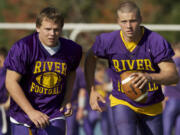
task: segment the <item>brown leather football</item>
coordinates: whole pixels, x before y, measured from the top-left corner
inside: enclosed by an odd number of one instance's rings
[[[125,72],[124,72],[120,75],[121,79],[122,88],[127,97],[131,98],[130,99],[135,101],[138,102],[144,103],[146,101],[148,93],[147,88],[148,87],[144,87],[143,89],[136,88],[132,83],[133,79],[135,79],[135,76],[132,77],[131,74],[135,72],[138,72],[136,71],[127,71]]]

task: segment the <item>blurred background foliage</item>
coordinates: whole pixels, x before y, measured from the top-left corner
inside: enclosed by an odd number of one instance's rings
[[[63,0],[0,0],[0,22],[35,22],[36,16],[43,7],[49,6],[53,6],[57,8],[65,14],[65,23],[116,23],[116,9],[118,5],[121,0]],[[144,24],[180,24],[180,11],[179,13],[180,5],[180,0],[134,0],[139,6],[141,10],[142,15]],[[28,30],[0,30],[0,46],[5,46],[10,49],[13,43],[32,32]],[[96,35],[100,33],[97,32],[90,32],[86,33],[81,33],[78,37],[77,42],[84,46],[88,46],[92,45]],[[158,32],[162,34],[170,43],[179,42],[180,32]],[[63,33],[68,37],[68,32]]]

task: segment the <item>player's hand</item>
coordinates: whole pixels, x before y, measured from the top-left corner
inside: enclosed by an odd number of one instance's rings
[[[143,89],[147,83],[152,81],[152,77],[149,75],[151,74],[139,72],[138,73],[134,73],[130,76],[135,76],[135,78],[132,83],[134,84],[136,88]]]
[[[27,115],[28,115],[28,116],[35,125],[37,128],[45,128],[48,124],[49,126],[49,117],[45,114],[41,112],[36,110],[31,110],[33,111],[29,111]]]
[[[66,104],[65,107],[61,107],[60,110],[60,112],[64,112],[64,116],[67,117],[71,116],[73,112],[71,103],[70,102]]]
[[[105,99],[100,95],[101,94],[97,92],[94,87],[91,88],[90,99],[90,105],[92,109],[93,110],[101,112],[104,110],[99,106],[98,102],[106,103]]]

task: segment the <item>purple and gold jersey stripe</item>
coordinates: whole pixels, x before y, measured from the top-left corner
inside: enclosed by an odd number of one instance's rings
[[[145,114],[151,116],[155,116],[162,113],[163,109],[161,101],[160,103],[153,104],[148,106],[140,107],[136,107],[127,102],[123,100],[121,100],[112,96],[111,94],[110,97],[109,96],[111,103],[110,101],[110,105],[111,107],[121,104],[127,106],[133,110],[138,113]]]

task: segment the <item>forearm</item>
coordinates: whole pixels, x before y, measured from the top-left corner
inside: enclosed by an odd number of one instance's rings
[[[64,99],[63,104],[64,105],[69,102],[71,101],[73,86],[76,74],[76,71],[72,71],[68,76],[67,79],[66,88],[65,95]]]
[[[151,78],[152,78],[152,82],[153,82],[164,85],[170,85],[178,83],[179,79],[178,72],[177,72],[175,64],[171,61],[167,61],[169,62],[163,62],[159,64],[160,68],[160,73],[156,73],[150,74]]]
[[[31,110],[33,109],[33,108],[25,96],[24,93],[21,88],[17,83],[11,82],[7,82],[6,86],[10,95],[13,99],[21,108],[26,114]]]
[[[97,58],[94,56],[92,51],[90,50],[89,50],[86,56],[85,63],[85,76],[87,89],[90,94],[91,89],[94,85],[95,71]]]
[[[173,75],[169,74],[171,75],[166,74],[168,75],[160,74],[152,74],[150,75],[152,79],[152,82],[154,82],[158,84],[165,85],[170,85],[175,84],[179,81],[177,81],[178,79],[177,75]]]
[[[6,80],[6,87],[9,93],[12,98],[20,107],[27,115],[32,109],[33,111],[33,107],[32,106],[26,97],[20,85],[19,84],[19,80],[20,76],[13,71],[7,71]]]

